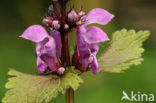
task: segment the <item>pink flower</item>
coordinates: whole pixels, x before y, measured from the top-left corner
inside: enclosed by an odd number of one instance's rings
[[[86,15],[85,20],[82,25],[79,26],[77,30],[77,49],[79,57],[79,64],[81,64],[81,67],[79,69],[82,71],[86,71],[88,67],[89,66],[92,70],[94,74],[96,74],[98,69],[99,69],[96,57],[96,55],[99,49],[99,43],[102,42],[109,40],[106,33],[98,27],[94,26],[90,27],[86,27],[91,24],[96,23],[103,25],[107,24],[114,16],[105,10],[103,9],[97,8],[92,10]]]
[[[48,35],[48,34],[44,28],[42,26],[38,25],[33,25],[31,26],[25,30],[21,37],[32,41],[36,43],[36,47],[37,63],[37,69],[41,72],[45,72],[47,70],[53,72],[57,72],[57,71],[61,66],[61,65],[57,57],[57,56],[61,56],[61,49],[62,47],[60,34],[59,32],[55,30],[50,33],[50,35]],[[56,51],[58,51],[58,54],[56,54]],[[62,68],[61,69],[63,72]]]

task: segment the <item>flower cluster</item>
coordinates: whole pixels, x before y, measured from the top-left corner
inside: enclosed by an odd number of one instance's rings
[[[89,67],[93,72],[95,74],[96,74],[98,69],[99,69],[97,61],[96,56],[99,50],[99,43],[102,42],[109,40],[106,33],[98,27],[94,26],[88,27],[90,24],[97,23],[101,25],[104,25],[108,23],[113,17],[113,15],[106,11],[106,10],[98,8],[91,10],[87,15],[81,10],[78,12],[76,12],[73,7],[66,15],[65,20],[63,23],[61,19],[63,17],[62,16],[59,9],[53,5],[50,5],[48,11],[49,15],[43,18],[42,22],[44,26],[50,30],[49,34],[46,30],[45,30],[43,26],[39,25],[33,25],[29,27],[29,28],[25,30],[21,37],[32,41],[36,43],[37,66],[37,69],[41,72],[56,73],[60,75],[64,74],[65,68],[63,64],[62,66],[61,56],[62,56],[61,52],[62,46],[62,32],[66,32],[67,33],[72,31],[72,29],[76,28],[77,30],[77,43],[76,47],[75,52],[72,59],[72,65],[77,69],[83,72],[87,71]]]
[[[99,49],[99,43],[102,42],[109,40],[106,33],[102,31],[99,27],[94,26],[90,27],[87,26],[94,23],[97,23],[103,25],[107,24],[113,17],[113,15],[109,13],[105,10],[97,8],[98,9],[94,9],[87,14],[85,18],[85,20],[82,25],[78,26],[77,31],[77,52],[76,52],[79,57],[79,60],[75,63],[74,63],[78,68],[79,66],[79,70],[83,72],[87,70],[88,66],[92,69],[93,73],[96,74],[98,69],[99,69],[96,57],[96,55]]]

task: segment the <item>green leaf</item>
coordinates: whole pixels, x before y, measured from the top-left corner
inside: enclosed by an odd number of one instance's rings
[[[79,87],[80,83],[82,83],[83,82],[81,78],[79,77],[77,72],[71,72],[74,70],[67,70],[69,71],[65,73],[65,75],[60,78],[54,78],[49,75],[49,76],[34,75],[22,73],[15,70],[11,70],[7,73],[12,77],[9,78],[9,82],[6,84],[6,88],[10,89],[6,92],[4,99],[3,97],[2,102],[3,103],[44,103],[48,103],[51,99],[56,97],[59,92],[63,93],[64,94],[67,88],[71,87],[75,90]]]
[[[98,62],[99,66],[102,70],[100,71],[114,72],[118,73],[122,72],[127,69],[132,65],[140,65],[143,60],[143,58],[141,58],[142,54],[144,51],[144,49],[142,47],[142,43],[149,37],[150,33],[149,31],[140,31],[136,33],[135,30],[131,30],[127,31],[128,30],[124,29],[120,31],[115,31],[117,32],[113,33],[111,43],[107,50],[99,57]]]

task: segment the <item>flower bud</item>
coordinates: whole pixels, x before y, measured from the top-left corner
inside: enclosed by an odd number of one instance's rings
[[[82,16],[80,20],[83,22],[85,21],[86,16]]]
[[[53,28],[57,29],[56,30],[60,29],[60,25],[58,20],[54,20],[52,23]]]
[[[80,20],[77,22],[76,23],[77,26],[82,25],[82,21]]]
[[[58,74],[61,75],[64,73],[65,69],[64,67],[60,67],[57,71]]]
[[[68,24],[65,24],[64,27],[65,30],[69,29],[69,28]]]
[[[50,15],[55,19],[59,19],[61,16],[60,12],[56,6],[52,5],[50,5],[48,9],[48,14]]]
[[[48,9],[48,13],[51,15],[54,11],[54,6],[52,5],[50,5]]]
[[[45,17],[44,19],[43,17],[42,24],[47,27],[51,26],[51,24],[53,20],[53,18],[51,17]]]
[[[69,22],[73,22],[77,21],[78,17],[77,13],[73,10],[75,9],[72,9],[68,14],[68,20]]]
[[[78,19],[80,20],[76,22],[77,27],[78,26],[83,24],[84,21],[85,23],[85,17],[87,16],[83,16]]]
[[[82,11],[78,12],[78,17],[81,17],[85,15],[85,14],[86,13],[81,10]]]

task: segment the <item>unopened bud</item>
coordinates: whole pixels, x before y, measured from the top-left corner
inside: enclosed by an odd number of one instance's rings
[[[76,23],[77,26],[82,25],[82,21],[81,20],[77,22]]]
[[[65,24],[64,27],[65,30],[69,29],[69,28],[68,24]]]
[[[77,14],[74,10],[73,8],[68,14],[68,21],[70,22],[74,22],[78,19],[78,15]]]
[[[64,73],[65,69],[64,67],[60,67],[57,71],[58,74],[61,75]]]
[[[60,29],[60,25],[58,20],[54,20],[52,23],[52,25],[56,30]]]
[[[78,13],[78,17],[81,17],[85,15],[85,12],[81,11],[79,12]]]
[[[85,21],[86,16],[82,16],[80,20],[83,22]]]
[[[76,22],[76,24],[77,26],[82,25],[85,21],[85,17],[87,16],[84,16],[80,17],[79,21]]]
[[[60,12],[56,6],[52,5],[50,5],[48,9],[48,14],[51,15],[55,20],[57,18],[58,20],[61,16]]]
[[[50,5],[48,9],[48,13],[51,15],[54,11],[54,6],[52,5]]]
[[[45,17],[44,19],[43,17],[42,24],[47,27],[51,26],[51,24],[53,20],[53,18],[51,17]]]

